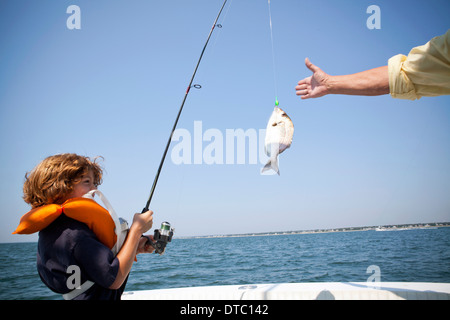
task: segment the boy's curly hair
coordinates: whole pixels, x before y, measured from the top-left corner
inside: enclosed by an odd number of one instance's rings
[[[96,163],[97,157],[92,161],[87,157],[70,153],[66,153],[48,157],[40,163],[31,171],[26,174],[23,189],[24,194],[23,198],[25,202],[30,204],[34,208],[53,203],[61,204],[65,201],[67,196],[73,190],[73,186],[80,181],[82,176],[88,173],[89,170],[92,170],[94,177],[94,186],[101,185],[103,172],[101,167]]]

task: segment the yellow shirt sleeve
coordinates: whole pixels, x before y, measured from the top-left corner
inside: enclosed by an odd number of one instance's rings
[[[390,93],[393,98],[408,99],[412,100],[419,99],[423,96],[429,96],[450,95],[450,29],[443,35],[432,39],[424,45],[413,48],[407,56],[401,54],[394,56],[388,60],[389,83]]]

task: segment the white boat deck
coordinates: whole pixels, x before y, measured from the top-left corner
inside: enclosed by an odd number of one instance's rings
[[[290,283],[235,285],[195,287],[149,290],[127,291],[122,296],[122,300],[450,300],[450,283],[401,282],[325,282],[323,283]]]

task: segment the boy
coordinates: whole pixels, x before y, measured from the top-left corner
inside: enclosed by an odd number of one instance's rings
[[[114,222],[107,210],[91,199],[81,198],[88,192],[97,188],[102,183],[102,168],[95,162],[86,157],[73,154],[61,154],[46,158],[25,176],[24,190],[24,200],[32,206],[32,210],[22,217],[20,225],[14,233],[31,233],[39,231],[37,267],[41,280],[53,291],[63,294],[63,298],[82,300],[92,299],[111,300],[119,300],[125,288],[126,282],[134,260],[138,253],[153,253],[153,247],[146,245],[147,237],[140,236],[152,227],[152,211],[134,215],[133,222],[122,246],[116,256],[111,250],[117,239]],[[74,291],[74,282],[78,288]]]

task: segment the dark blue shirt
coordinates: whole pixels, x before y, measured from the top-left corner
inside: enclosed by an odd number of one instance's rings
[[[107,288],[115,281],[119,268],[119,261],[113,254],[111,250],[100,242],[92,231],[84,224],[68,217],[63,214],[50,225],[39,233],[37,260],[37,269],[42,281],[48,287],[54,292],[63,294],[73,291],[68,288],[67,281],[73,274],[71,271],[67,272],[69,266],[78,266],[81,274],[81,285],[87,280],[93,281],[95,284],[89,289],[74,299],[77,300],[119,300],[125,288],[126,280],[120,289],[112,290]]]

